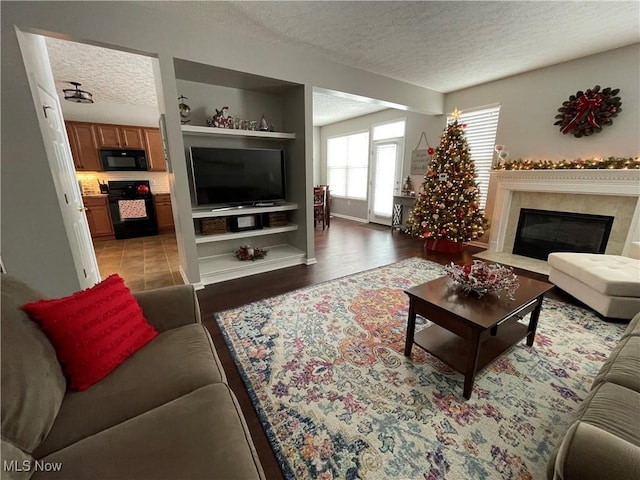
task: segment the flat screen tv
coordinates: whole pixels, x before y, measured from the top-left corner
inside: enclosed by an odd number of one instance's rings
[[[220,207],[272,203],[285,200],[285,156],[283,150],[271,149],[248,149],[201,147],[190,147],[190,159],[195,205]]]

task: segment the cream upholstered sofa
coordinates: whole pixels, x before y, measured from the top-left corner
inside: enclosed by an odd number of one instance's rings
[[[640,406],[640,312],[632,320],[617,345],[611,353],[594,380],[589,393],[582,402],[576,414],[574,423],[570,426],[558,448],[552,453],[547,466],[547,480],[636,480],[640,478],[640,422],[638,418],[638,410]]]
[[[548,280],[605,317],[620,319],[631,319],[640,309],[640,242],[633,243],[628,256],[564,252],[551,253],[548,257],[548,263],[551,267]]]
[[[159,331],[158,335],[97,383],[83,391],[70,391],[52,345],[41,329],[20,307],[26,303],[38,300],[43,296],[23,283],[3,274],[0,278],[1,302],[1,397],[2,431],[1,441],[2,479],[25,480],[47,479],[171,480],[182,479],[265,479],[264,473],[236,398],[226,382],[226,377],[209,334],[201,322],[197,299],[191,286],[174,286],[134,294],[147,320]]]

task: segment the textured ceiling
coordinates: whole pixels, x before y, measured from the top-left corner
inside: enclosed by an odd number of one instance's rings
[[[327,93],[317,92],[313,92],[313,122],[314,126],[322,126],[337,122],[387,109],[388,107],[369,102],[365,102]]]
[[[139,2],[144,5],[210,25],[223,22],[263,43],[286,45],[344,64],[446,93],[523,72],[631,44],[640,41],[640,1],[623,2],[593,1],[361,1],[171,2]]]
[[[640,41],[640,1],[619,2],[597,1],[397,1],[389,2],[347,1],[185,2],[137,2],[142,6],[161,10],[209,26],[223,22],[249,37],[266,44],[296,48],[302,52],[445,93],[608,50]],[[156,106],[150,58],[103,49],[97,55],[92,47],[47,39],[56,82],[78,81],[100,101]],[[318,125],[366,114],[384,107],[323,93],[314,93],[314,124]]]
[[[62,89],[75,88],[67,82],[75,81],[82,84],[81,89],[92,93],[95,102],[117,104],[125,104],[141,106],[157,107],[157,100],[151,58],[145,56],[89,45],[51,38],[46,38],[46,42],[57,90],[61,98],[65,98]]]

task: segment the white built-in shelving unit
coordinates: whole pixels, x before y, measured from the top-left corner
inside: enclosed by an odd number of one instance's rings
[[[229,105],[232,112],[248,119],[262,113],[282,131],[262,131],[220,128],[186,124],[181,127],[185,148],[192,146],[205,146],[229,148],[279,148],[285,151],[287,164],[286,171],[287,202],[236,208],[207,208],[193,207],[192,213],[199,270],[201,283],[205,285],[302,264],[307,262],[306,204],[308,195],[305,190],[306,168],[304,133],[304,86],[221,68],[202,65],[179,59],[176,63],[176,75],[181,92],[192,102],[198,98],[208,106]],[[287,212],[289,222],[285,225],[207,235],[198,234],[194,223],[202,219],[251,215],[266,215],[272,212]],[[242,244],[265,248],[269,251],[264,258],[253,261],[241,261],[235,257],[235,252]],[[192,109],[199,107],[202,111],[201,105],[191,105]],[[241,111],[243,104],[247,111]],[[197,122],[203,122],[202,116]],[[181,85],[180,80],[187,81]]]
[[[296,138],[295,133],[276,132],[264,131],[256,131],[240,129],[230,129],[213,127],[182,125],[182,130],[183,134],[212,136],[233,137],[256,138],[278,140],[292,140]]]

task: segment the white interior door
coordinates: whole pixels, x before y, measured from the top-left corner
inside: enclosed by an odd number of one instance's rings
[[[400,174],[401,160],[403,152],[403,139],[373,141],[369,207],[369,221],[375,223],[391,226],[392,220],[393,196],[400,182]]]
[[[61,211],[81,288],[87,288],[100,281],[100,276],[79,186],[76,177],[68,139],[57,95],[49,93],[35,81],[40,110],[38,115],[41,129],[55,185]]]

